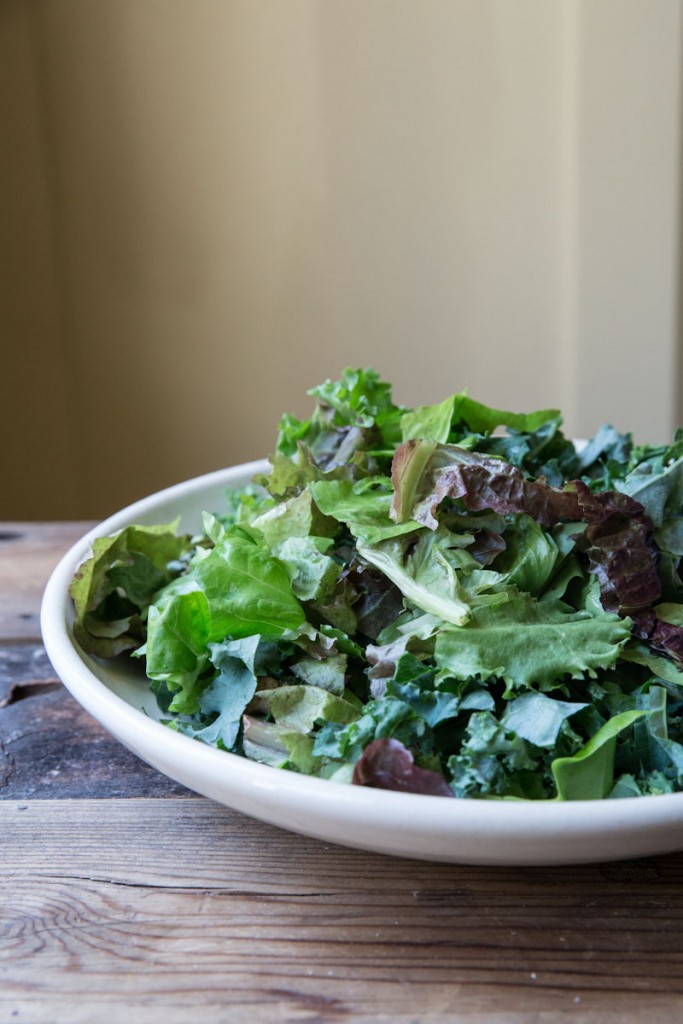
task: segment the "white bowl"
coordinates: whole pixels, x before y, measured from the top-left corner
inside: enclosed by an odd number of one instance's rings
[[[55,670],[77,701],[123,744],[157,770],[210,799],[277,826],[339,844],[400,856],[459,863],[507,865],[566,864],[644,856],[683,849],[683,794],[600,801],[552,802],[518,802],[448,799],[339,784],[270,767],[215,749],[160,725],[156,703],[135,665],[101,661],[81,653],[72,636],[73,611],[67,588],[77,567],[88,555],[94,538],[114,533],[127,525],[169,522],[180,514],[184,530],[199,530],[202,510],[221,510],[225,487],[243,485],[268,464],[257,462],[215,472],[169,488],[132,505],[103,522],[74,545],[54,570],[43,597],[41,621],[45,645]]]

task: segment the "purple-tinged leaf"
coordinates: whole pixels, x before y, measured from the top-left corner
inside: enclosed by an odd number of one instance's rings
[[[472,555],[481,565],[486,566],[490,565],[502,552],[506,550],[506,542],[501,534],[492,530],[484,529],[475,533],[475,541],[467,549],[468,553]]]
[[[393,738],[383,738],[374,741],[367,746],[355,766],[352,780],[355,785],[436,796],[453,797],[453,792],[441,775],[430,770],[417,767],[412,754],[401,742]]]
[[[395,489],[391,515],[398,523],[410,518],[432,529],[437,527],[436,511],[445,498],[461,499],[466,509],[476,512],[490,509],[501,514],[524,512],[549,529],[561,519],[578,519],[580,515],[575,490],[558,490],[549,486],[542,478],[536,481],[528,480],[519,469],[504,461],[451,445],[438,445],[422,441],[409,441],[397,448],[392,467],[392,482]]]
[[[599,579],[603,608],[626,615],[656,603],[661,595],[661,587],[657,571],[657,550],[654,540],[654,530],[652,522],[638,502],[624,494],[613,491],[592,493],[586,485],[579,481],[575,483],[581,509],[581,517],[588,522],[587,530],[577,539],[577,546],[588,555],[591,570]]]
[[[436,511],[444,498],[460,499],[468,511],[492,510],[502,514],[525,512],[546,529],[563,520],[586,521],[587,527],[576,543],[588,557],[591,571],[599,578],[603,606],[624,616],[658,601],[662,593],[657,571],[658,551],[655,543],[653,523],[636,499],[615,491],[593,493],[583,481],[572,481],[561,490],[549,486],[543,478],[533,481],[526,479],[520,470],[503,461],[454,446],[408,441],[397,450],[392,470],[395,493],[392,515],[399,521],[408,517],[433,529],[437,527]]]
[[[683,663],[683,627],[658,618],[652,609],[644,609],[634,616],[633,632],[635,636],[644,641],[654,650],[668,656],[681,667]]]

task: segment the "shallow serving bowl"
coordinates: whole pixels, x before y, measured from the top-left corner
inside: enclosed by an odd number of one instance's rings
[[[166,523],[181,515],[183,530],[199,530],[202,510],[221,511],[225,488],[243,485],[268,465],[259,461],[223,470],[182,483],[137,502],[104,521],[75,544],[54,570],[44,594],[41,617],[45,645],[55,670],[77,701],[123,744],[154,768],[206,797],[277,826],[339,844],[401,856],[458,863],[510,865],[566,864],[643,856],[683,849],[683,794],[601,801],[551,802],[512,802],[489,800],[453,800],[339,784],[269,767],[216,749],[171,730],[157,721],[157,706],[137,666],[118,659],[107,662],[82,654],[72,636],[73,613],[67,587],[78,565],[88,556],[93,538],[114,533],[130,524]]]

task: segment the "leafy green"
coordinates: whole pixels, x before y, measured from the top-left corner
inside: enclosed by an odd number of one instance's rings
[[[327,515],[347,525],[351,533],[358,539],[368,544],[372,544],[408,533],[416,529],[419,525],[411,521],[396,524],[389,516],[392,502],[391,482],[386,478],[374,478],[375,488],[371,490],[366,486],[362,489],[351,481],[321,481],[311,484],[310,491],[319,509]]]
[[[292,583],[288,569],[284,562],[272,556],[266,547],[242,528],[231,528],[220,542],[209,551],[198,551],[181,581],[182,588],[193,585],[204,594],[209,608],[209,641],[221,641],[227,636],[237,639],[255,634],[267,636],[280,636],[287,630],[295,629],[305,621],[305,613],[292,591]],[[158,603],[161,609],[176,598],[172,584]]]
[[[320,549],[329,547],[322,539],[313,537],[290,537],[278,547],[278,558],[289,566],[292,572],[292,591],[300,601],[309,601],[318,600],[331,590],[341,573],[341,566]]]
[[[520,432],[531,433],[550,420],[560,417],[558,410],[544,410],[528,414],[520,414],[491,408],[472,399],[464,391],[434,406],[426,406],[404,413],[401,419],[402,440],[423,439],[444,443],[450,439],[453,432],[481,434],[493,432],[496,428],[504,426]]]
[[[180,692],[166,709],[191,715],[198,707],[199,676],[207,666],[209,658],[209,642],[211,638],[211,618],[208,600],[202,591],[195,589],[182,591],[178,588],[173,598],[165,603],[163,607],[152,606],[149,612],[147,642],[136,654],[145,656],[147,675],[156,682],[165,684],[165,690],[172,694]]]
[[[282,686],[268,692],[264,695],[269,711],[276,723],[307,733],[312,730],[316,722],[320,720],[336,723],[346,723],[359,717],[358,709],[350,702],[320,687],[310,684]]]
[[[308,457],[310,463],[325,473],[355,461],[365,462],[365,453],[384,446],[394,446],[400,439],[400,418],[402,410],[392,402],[390,383],[384,382],[373,369],[359,370],[347,368],[338,382],[327,381],[308,392],[318,400],[311,419],[302,421],[286,413],[280,423],[276,454],[300,463]],[[274,468],[282,467],[281,460]]]
[[[477,609],[464,629],[446,625],[437,636],[435,654],[440,678],[469,679],[502,679],[508,688],[551,687],[568,676],[575,679],[595,676],[598,670],[610,668],[617,660],[621,648],[630,637],[629,623],[610,613],[592,614],[587,611],[576,611],[559,601],[534,602],[528,595],[518,594],[500,606]]]
[[[605,798],[610,792],[614,783],[614,764],[617,736],[644,715],[643,711],[627,711],[611,719],[573,756],[560,758],[553,761],[551,767],[560,800],[589,800]]]
[[[446,554],[447,540],[425,529],[411,535],[383,541],[374,545],[359,542],[357,547],[360,557],[378,569],[397,586],[406,599],[422,610],[437,615],[443,622],[462,625],[468,621],[472,613],[467,593],[453,565]]]
[[[452,785],[457,796],[515,796],[525,798],[545,798],[547,795],[532,746],[512,731],[507,729],[489,710],[473,713],[470,718],[458,753],[451,756],[448,762],[448,770],[452,778]]]
[[[533,691],[522,695],[509,702],[500,723],[508,730],[512,730],[519,737],[539,747],[553,748],[556,743],[564,721],[589,705],[586,703],[570,703],[557,699],[553,699],[542,693]]]
[[[552,534],[544,530],[535,520],[523,513],[511,517],[510,527],[505,534],[505,550],[495,562],[495,567],[498,572],[505,574],[508,585],[515,587],[519,590],[536,595],[546,587],[552,576],[559,559],[559,551],[558,546]]]
[[[204,717],[216,716],[211,722],[193,733],[195,737],[211,744],[220,745],[227,751],[234,746],[240,728],[242,716],[256,690],[257,682],[254,665],[255,656],[260,640],[259,636],[252,636],[245,639],[210,645],[211,659],[217,670],[215,677],[199,698],[199,710]]]
[[[110,657],[138,647],[145,634],[143,619],[156,593],[175,578],[182,570],[182,560],[190,551],[190,537],[176,536],[177,522],[168,525],[152,526],[129,526],[114,537],[98,538],[93,542],[93,555],[79,567],[70,585],[70,592],[75,608],[74,635],[82,650],[100,657]]]
[[[266,543],[274,554],[283,542],[292,538],[305,538],[311,535],[319,537],[330,537],[334,535],[336,524],[325,517],[319,512],[313,500],[313,496],[310,489],[300,494],[271,506],[251,521],[251,525],[262,533]]]
[[[369,743],[354,768],[353,782],[358,785],[380,788],[387,788],[403,792],[420,793],[427,795],[452,797],[453,795],[443,776],[429,769],[416,766],[411,752],[398,740],[391,738],[382,738]]]

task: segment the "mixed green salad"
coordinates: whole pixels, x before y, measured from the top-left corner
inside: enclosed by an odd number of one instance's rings
[[[679,571],[683,548],[683,431],[667,446],[641,446],[606,425],[580,450],[563,434],[558,410],[520,414],[489,408],[462,392],[434,406],[405,408],[393,403],[390,385],[372,370],[346,370],[340,379],[311,389],[316,405],[309,420],[283,416],[269,473],[226,495],[225,507],[206,511],[201,535],[177,534],[178,523],[128,527],[114,537],[100,539],[72,582],[76,639],[83,650],[98,657],[140,658],[167,726],[205,743],[277,767],[341,782],[450,797],[564,800],[633,797],[683,789],[683,583]]]

